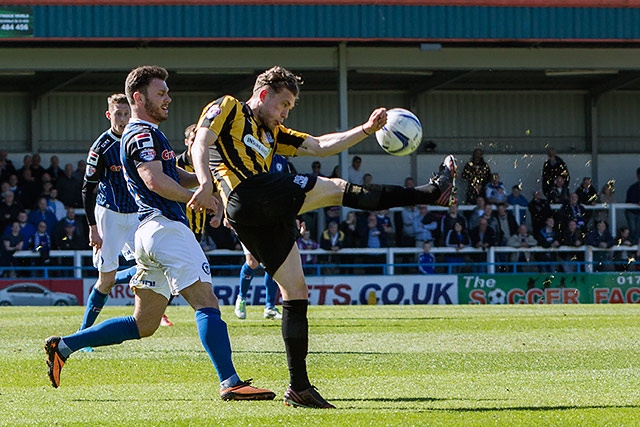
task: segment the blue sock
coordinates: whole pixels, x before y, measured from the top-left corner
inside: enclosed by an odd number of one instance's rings
[[[119,344],[126,340],[141,339],[135,319],[131,316],[123,317],[109,319],[94,326],[80,331],[72,335],[63,338],[64,343],[69,348],[70,353],[85,347],[96,347]],[[69,355],[63,354],[66,358]]]
[[[246,298],[252,279],[253,279],[255,270],[250,268],[248,264],[245,262],[242,267],[240,273],[240,284],[239,295],[242,299]]]
[[[99,292],[94,286],[87,301],[87,305],[85,309],[84,317],[81,325],[80,330],[82,330],[92,326],[100,313],[106,302],[108,298],[108,294],[104,294]]]
[[[196,310],[195,314],[196,324],[202,344],[213,363],[219,377],[221,383],[230,378],[237,375],[231,356],[232,352],[226,324],[221,318],[220,311],[212,307],[209,307]],[[233,381],[234,384],[238,381]]]
[[[272,276],[265,272],[264,279],[264,285],[266,289],[265,298],[265,307],[271,309],[275,307],[275,304],[278,290],[278,286],[272,277]]]
[[[127,269],[116,272],[115,281],[116,284],[129,283],[129,282],[131,278],[137,271],[137,269],[135,265]]]

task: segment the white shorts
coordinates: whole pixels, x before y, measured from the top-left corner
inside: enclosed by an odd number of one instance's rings
[[[99,249],[94,248],[93,255],[93,265],[101,272],[110,272],[118,269],[119,263],[119,256],[121,252],[125,259],[130,260],[134,258],[134,239],[135,233],[140,223],[136,213],[127,214],[115,212],[102,206],[96,205],[95,210],[96,223],[99,235],[103,238],[102,247]]]
[[[210,264],[191,230],[181,222],[169,220],[163,216],[157,216],[140,225],[135,234],[135,257],[138,270],[130,282],[131,289],[150,289],[164,296],[169,299],[171,295],[178,295],[180,291],[199,281],[211,284]]]

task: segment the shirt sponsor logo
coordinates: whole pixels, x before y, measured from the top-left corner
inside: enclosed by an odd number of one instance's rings
[[[211,120],[217,116],[221,113],[221,109],[219,105],[214,105],[209,108],[205,114],[205,118],[209,120]]]
[[[90,165],[97,166],[99,157],[99,154],[93,151],[89,151],[86,163]]]
[[[138,149],[148,148],[152,148],[153,146],[153,141],[152,137],[150,133],[141,133],[134,136],[134,140]]]
[[[146,148],[148,149],[144,149],[140,152],[140,156],[141,160],[148,162],[154,160],[156,156],[156,151],[152,148]]]
[[[172,150],[168,150],[164,149],[162,153],[162,158],[165,160],[170,160],[175,158],[175,152]]]
[[[122,166],[118,165],[113,165],[108,169],[113,172],[120,172],[122,170]]]
[[[271,151],[271,149],[263,144],[251,134],[244,135],[243,141],[246,146],[254,150],[264,158],[268,156]]]

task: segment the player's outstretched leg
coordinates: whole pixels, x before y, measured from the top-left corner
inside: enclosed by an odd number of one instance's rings
[[[453,155],[447,155],[439,169],[427,184],[413,188],[408,188],[396,185],[381,185],[377,184],[361,185],[348,182],[343,194],[342,205],[356,209],[368,211],[373,211],[387,209],[395,207],[412,206],[422,204],[448,206],[454,202],[457,195],[456,182],[458,167],[456,159]]]

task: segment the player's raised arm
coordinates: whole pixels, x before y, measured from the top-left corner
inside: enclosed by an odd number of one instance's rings
[[[346,131],[327,134],[319,136],[309,136],[296,151],[296,155],[301,156],[305,155],[325,157],[339,153],[355,145],[384,126],[387,119],[386,108],[380,107],[372,112],[368,120],[364,123]]]

